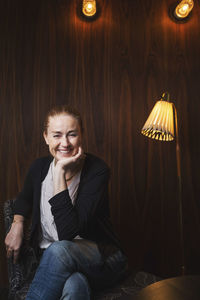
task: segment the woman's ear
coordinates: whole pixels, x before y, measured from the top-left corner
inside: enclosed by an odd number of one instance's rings
[[[47,145],[49,145],[48,138],[46,132],[44,130],[43,135],[43,136]]]

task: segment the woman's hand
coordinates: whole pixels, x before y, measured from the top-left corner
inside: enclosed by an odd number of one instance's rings
[[[67,186],[66,182],[66,178],[70,178],[72,176],[77,172],[81,165],[81,162],[84,157],[83,151],[81,147],[79,147],[78,152],[78,153],[73,156],[61,159],[58,161],[57,162],[54,171],[54,175],[53,179],[54,183],[54,195],[65,190]]]
[[[15,264],[17,261],[19,255],[20,249],[22,243],[23,237],[23,220],[24,220],[23,216],[18,216],[18,218],[14,217],[14,220],[11,226],[11,228],[6,237],[5,240],[6,249],[7,253],[7,257],[9,258],[13,257],[13,263]]]
[[[57,161],[55,169],[55,173],[57,170],[58,172],[63,169],[66,172],[71,171],[69,172],[73,172],[73,171],[77,165],[80,161],[83,156],[83,151],[81,147],[79,147],[78,150],[77,154],[76,154],[73,156],[61,159]]]

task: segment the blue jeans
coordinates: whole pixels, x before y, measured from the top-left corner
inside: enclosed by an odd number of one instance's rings
[[[76,239],[72,241],[60,241],[52,243],[44,252],[34,278],[31,284],[27,295],[26,300],[87,300],[91,299],[91,291],[90,287],[96,289],[101,289],[115,283],[122,277],[126,270],[127,260],[125,256],[119,251],[110,256],[105,260],[103,260],[96,243],[88,240],[80,239]]]

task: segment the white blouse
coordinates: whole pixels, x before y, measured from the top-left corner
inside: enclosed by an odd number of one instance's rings
[[[48,201],[53,197],[53,178],[55,163],[55,158],[50,165],[48,172],[41,186],[40,212],[41,224],[42,234],[42,238],[40,244],[39,243],[40,248],[46,248],[52,243],[55,241],[58,241],[58,235],[55,222],[54,223],[54,218],[51,211],[51,206]],[[68,188],[69,195],[72,201],[72,204],[74,204],[77,196],[78,187],[79,187],[81,171],[80,170],[73,178]],[[77,238],[81,238],[78,236],[74,237]]]

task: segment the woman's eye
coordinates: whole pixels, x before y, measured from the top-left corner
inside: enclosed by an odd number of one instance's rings
[[[57,138],[61,136],[59,135],[54,135],[53,137]]]
[[[70,133],[72,134],[69,134],[69,136],[76,137],[78,135],[74,133]]]

